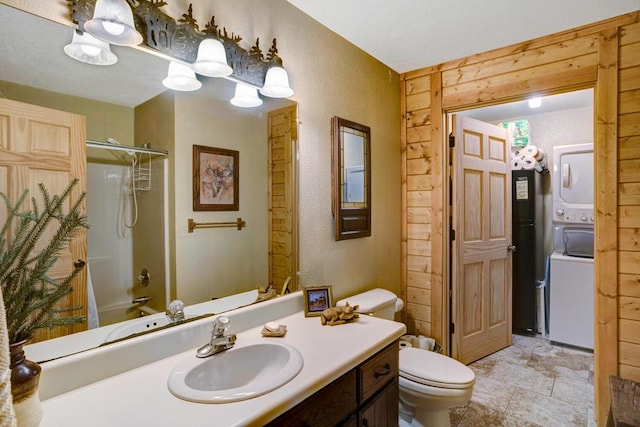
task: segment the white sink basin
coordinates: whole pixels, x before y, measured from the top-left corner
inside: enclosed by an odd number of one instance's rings
[[[113,341],[119,339],[124,338],[130,335],[149,331],[166,326],[173,323],[166,315],[164,312],[146,316],[127,322],[126,323],[112,330],[105,338],[105,342]],[[185,320],[197,317],[197,314],[189,313],[185,313]]]
[[[195,353],[177,364],[168,378],[168,388],[176,396],[185,400],[202,403],[227,403],[254,398],[274,390],[287,383],[299,373],[303,365],[303,359],[298,350],[287,344],[276,342],[268,342],[253,342],[243,346],[239,344],[232,348],[204,359],[197,358]]]

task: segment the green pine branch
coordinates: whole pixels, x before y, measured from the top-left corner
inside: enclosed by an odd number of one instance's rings
[[[41,210],[35,198],[31,198],[31,210],[20,211],[28,194],[26,189],[14,205],[4,193],[0,194],[7,207],[7,219],[0,231],[0,282],[5,305],[10,342],[17,342],[32,336],[37,329],[68,325],[84,321],[84,316],[69,314],[83,307],[57,307],[58,303],[73,291],[73,280],[83,267],[75,267],[66,277],[57,280],[50,277],[48,273],[58,260],[61,251],[66,248],[71,240],[81,228],[88,228],[87,217],[80,211],[86,192],[72,203],[68,213],[63,210],[71,197],[72,191],[78,180],[74,179],[60,195],[51,196],[43,184],[38,184],[44,205]],[[36,250],[37,246],[50,226],[54,227],[53,233],[42,249]]]

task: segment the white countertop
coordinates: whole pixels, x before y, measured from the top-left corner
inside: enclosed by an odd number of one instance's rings
[[[303,312],[297,312],[275,320],[287,326],[287,335],[282,338],[266,338],[261,336],[262,325],[250,328],[237,334],[237,346],[244,341],[269,340],[280,340],[297,348],[304,358],[304,366],[298,375],[285,385],[265,395],[244,401],[222,404],[207,404],[187,402],[172,395],[167,386],[167,380],[171,371],[180,360],[194,356],[195,348],[148,364],[53,397],[43,402],[44,415],[41,426],[80,426],[84,427],[149,425],[162,426],[260,426],[288,410],[397,339],[405,333],[406,328],[404,324],[361,315],[357,322],[334,326],[322,326],[318,317],[305,318]]]

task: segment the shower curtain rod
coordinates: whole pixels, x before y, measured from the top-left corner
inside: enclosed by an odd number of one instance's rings
[[[144,153],[154,155],[167,156],[169,151],[165,150],[161,150],[142,147],[137,147],[113,144],[111,143],[88,140],[86,141],[87,147],[107,149],[109,150],[124,151],[131,153]]]

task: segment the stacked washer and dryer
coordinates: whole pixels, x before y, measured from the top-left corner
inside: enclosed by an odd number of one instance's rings
[[[553,229],[554,251],[550,257],[549,284],[549,338],[551,342],[587,349],[594,349],[594,215],[593,198],[594,188],[593,143],[553,147],[552,195],[553,199]]]

